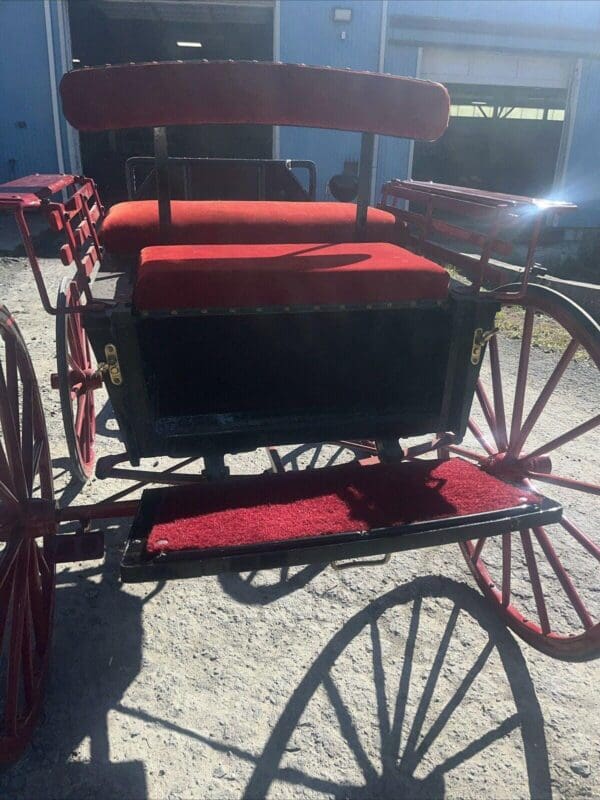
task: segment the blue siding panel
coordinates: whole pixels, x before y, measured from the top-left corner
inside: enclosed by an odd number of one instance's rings
[[[376,187],[376,199],[379,198],[381,187],[384,182],[393,178],[410,178],[409,167],[411,144],[410,140],[391,137],[379,137],[378,164]],[[418,48],[413,46],[387,46],[385,56],[385,71],[392,74],[414,77],[417,73],[418,57]]]
[[[304,0],[284,0],[281,4],[281,60],[285,62],[300,63],[376,71],[378,66],[382,3],[378,0],[346,0],[342,3],[329,0],[308,3]],[[285,158],[307,158],[315,161],[318,175],[317,198],[324,199],[327,182],[331,176],[342,171],[344,160],[358,160],[360,149],[360,134],[282,127],[280,135],[280,157]],[[332,22],[333,11],[335,7],[352,8],[352,21],[348,24]],[[341,39],[342,31],[346,31],[346,40]]]
[[[43,2],[39,0],[24,3],[19,0],[1,0],[0,5],[0,182],[32,172],[52,172],[58,169],[54,135]]]

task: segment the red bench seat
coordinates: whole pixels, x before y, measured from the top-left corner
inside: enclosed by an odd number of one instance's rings
[[[171,201],[172,218],[168,242],[163,240],[159,229],[157,201],[148,200],[119,203],[112,207],[103,223],[102,236],[106,249],[116,255],[136,255],[145,247],[163,244],[244,244],[332,242],[352,241],[355,237],[356,205],[332,202],[242,201]],[[394,241],[396,220],[391,213],[371,207],[368,211],[366,238],[371,241]]]
[[[149,247],[142,250],[134,290],[134,305],[140,310],[215,309],[318,305],[364,305],[374,303],[401,303],[423,300],[443,300],[447,295],[449,276],[443,268],[429,260],[391,243],[373,243],[232,245],[182,245]]]

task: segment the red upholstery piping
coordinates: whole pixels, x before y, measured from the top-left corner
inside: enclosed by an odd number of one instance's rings
[[[238,546],[261,542],[275,542],[359,530],[368,530],[430,520],[495,511],[539,501],[539,496],[504,483],[456,457],[447,461],[420,461],[395,465],[378,464],[367,466],[353,464],[304,472],[248,478],[236,487],[210,484],[182,487],[166,490],[147,543],[147,549],[151,552]]]
[[[446,297],[449,279],[447,272],[437,264],[390,243],[347,243],[341,244],[218,245],[149,247],[142,250],[134,293],[134,305],[141,310],[154,310],[329,304],[359,304],[412,301],[425,299],[440,300]]]
[[[354,204],[319,202],[231,201],[175,201],[171,203],[172,220],[168,241],[163,241],[159,229],[157,201],[136,201],[120,203],[111,208],[103,224],[102,237],[107,250],[117,255],[138,254],[143,247],[162,244],[245,244],[313,242],[317,241],[338,242],[354,240],[356,209]],[[394,241],[395,217],[387,211],[369,208],[367,222],[367,237],[372,241]]]
[[[435,140],[444,132],[448,124],[449,98],[447,91],[439,84],[397,76],[302,65],[243,61],[211,62],[187,61],[133,64],[80,69],[64,75],[60,85],[64,114],[69,122],[79,130],[94,131],[124,128],[215,123],[225,124],[246,123],[272,125],[290,125],[353,131],[367,131],[391,136]]]

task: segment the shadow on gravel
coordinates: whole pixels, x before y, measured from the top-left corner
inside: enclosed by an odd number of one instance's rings
[[[113,526],[107,540],[106,560],[102,565],[86,567],[74,566],[58,574],[53,649],[49,679],[42,718],[30,748],[19,762],[0,775],[0,796],[31,800],[52,797],[77,800],[118,797],[142,800],[148,796],[146,784],[146,765],[140,761],[111,763],[107,717],[140,670],[142,662],[142,610],[144,605],[162,589],[163,583],[150,587],[147,597],[141,598],[122,591],[118,578],[120,543],[126,535],[127,525]],[[76,751],[83,756],[75,761]]]
[[[257,571],[242,574],[224,573],[218,578],[222,589],[231,597],[238,602],[250,605],[268,605],[304,587],[329,565],[308,565],[298,571],[295,567],[291,572],[288,567],[262,572],[260,583],[256,583]],[[330,466],[339,462],[344,453],[348,453],[348,447],[337,446],[332,454],[330,445],[309,445],[298,446],[284,455],[277,455],[276,471],[282,471],[289,467],[290,471]],[[311,459],[304,465],[300,460],[303,456]]]
[[[552,797],[543,718],[531,679],[519,647],[479,594],[464,585],[448,579],[427,577],[418,579],[379,598],[349,620],[328,643],[294,691],[265,745],[243,795],[246,800],[258,800],[267,796],[276,781],[279,791],[302,793],[307,790],[340,799],[408,798],[412,800],[445,798],[445,775],[476,756],[489,756],[489,770],[497,769],[497,754],[486,749],[519,730],[521,736],[530,797],[539,800]],[[313,775],[309,769],[292,767],[294,750],[292,740],[310,701],[317,692],[323,697],[323,689],[333,709],[335,724],[359,766],[364,782],[354,785]],[[514,712],[489,727],[489,720],[478,714],[466,746],[458,736],[450,748],[452,752],[436,763],[434,755],[436,742],[455,715],[494,651],[498,654],[514,704]],[[370,733],[357,727],[351,709],[342,698],[334,678],[334,666],[347,648],[365,631],[372,641],[372,674],[363,678],[373,680],[380,755],[374,761],[361,742]],[[461,672],[464,676],[456,692],[442,692],[441,704],[431,704],[444,671],[449,648],[461,615],[465,615],[487,635],[487,641],[481,652],[472,654],[465,649]],[[378,628],[386,611],[412,603],[397,691],[391,692]],[[449,599],[452,607],[432,665],[424,683],[413,679],[412,672],[420,642],[431,636],[422,617],[423,602],[429,598]],[[493,706],[504,687],[498,686],[498,696],[477,698]],[[316,764],[315,772],[321,775],[332,774],[325,764]],[[409,717],[406,700],[417,695]],[[477,792],[476,780],[469,788]]]
[[[251,743],[223,742],[138,709],[121,704],[122,698],[142,667],[142,607],[163,588],[159,583],[142,598],[120,591],[117,575],[120,536],[111,538],[105,565],[60,573],[57,600],[57,618],[50,684],[45,706],[46,714],[26,756],[0,778],[2,796],[31,799],[52,796],[62,800],[116,797],[143,799],[153,795],[145,780],[152,753],[143,761],[111,763],[107,719],[113,709],[180,735],[181,748],[189,738],[217,752],[251,766],[253,771],[241,796],[247,800],[311,793],[348,800],[367,800],[401,798],[436,800],[446,796],[445,775],[476,756],[484,756],[486,771],[499,767],[493,745],[509,737],[520,735],[530,797],[539,800],[552,797],[543,720],[530,676],[518,645],[476,591],[446,578],[423,577],[381,596],[350,619],[328,642],[291,695],[259,756]],[[326,697],[332,710],[328,722],[336,726],[345,743],[336,747],[349,748],[364,777],[359,783],[339,782],[326,776],[338,773],[318,747],[294,747],[292,740],[315,693]],[[353,670],[363,683],[374,723],[370,732],[357,722],[338,688],[340,661],[353,642],[362,650],[368,636],[373,671]],[[432,640],[425,621],[425,606],[433,600],[442,600],[448,620],[425,678],[416,675],[420,643]],[[379,632],[385,613],[399,613],[404,653],[399,653],[400,680],[392,679]],[[493,720],[471,709],[466,739],[447,733],[466,699],[495,708],[506,687],[511,707],[505,717],[499,706]],[[478,653],[469,642],[461,652],[458,680],[451,691],[440,679],[448,671],[448,653],[462,623],[471,639],[486,643]],[[479,695],[480,686],[472,687],[495,652],[500,659],[493,672],[495,696]],[[377,758],[362,743],[375,729],[380,744]],[[443,760],[436,753],[436,743],[447,729]],[[294,765],[296,754],[309,760]]]

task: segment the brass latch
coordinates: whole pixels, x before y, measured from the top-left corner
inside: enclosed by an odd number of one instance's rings
[[[123,381],[122,375],[119,362],[116,348],[114,344],[109,343],[105,345],[106,366],[111,382],[116,386],[122,385]],[[98,365],[103,367],[105,365]]]
[[[498,331],[500,329],[496,328],[485,332],[482,328],[477,328],[474,332],[471,355],[471,363],[474,365],[478,365],[481,359],[482,352],[485,345]]]

